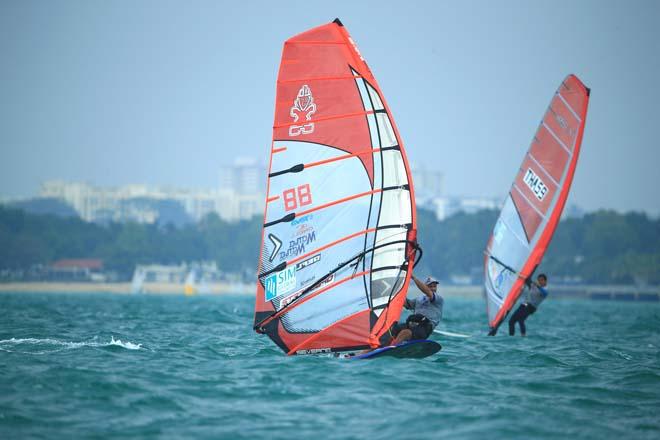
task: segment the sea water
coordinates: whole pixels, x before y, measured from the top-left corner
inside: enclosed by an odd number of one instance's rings
[[[660,304],[560,300],[549,298],[528,321],[528,337],[509,337],[504,325],[496,337],[486,337],[485,308],[482,300],[447,298],[441,329],[472,335],[469,339],[432,336],[444,346],[440,353],[422,360],[379,359],[358,361],[316,356],[287,357],[266,337],[252,332],[253,299],[246,296],[203,296],[193,297],[148,295],[0,293],[0,439],[73,438],[310,439],[437,439],[533,439],[556,438],[587,439],[660,439]]]

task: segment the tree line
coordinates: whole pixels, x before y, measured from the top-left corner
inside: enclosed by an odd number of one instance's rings
[[[563,219],[558,226],[539,269],[549,274],[556,281],[561,279],[590,284],[660,284],[660,219],[651,219],[646,214],[633,212],[623,214],[607,210],[600,210],[580,217]],[[496,210],[485,210],[472,214],[459,213],[440,222],[428,211],[418,210],[418,238],[424,250],[424,257],[420,265],[420,271],[433,273],[442,278],[459,273],[482,273],[484,249],[499,214]]]
[[[39,264],[45,265],[62,258],[101,258],[106,269],[114,271],[123,279],[130,279],[136,264],[177,264],[181,262],[208,260],[217,262],[220,270],[228,272],[251,272],[256,269],[261,235],[261,218],[231,223],[223,221],[216,214],[210,214],[198,223],[179,226],[158,224],[112,223],[103,225],[85,222],[76,217],[30,214],[20,210],[0,206],[0,270],[24,270]],[[578,218],[568,218],[561,221],[540,268],[555,279],[568,278],[591,284],[628,284],[637,283],[660,284],[660,221],[641,213],[622,214],[611,211],[597,211]],[[459,213],[439,222],[431,211],[418,210],[418,239],[425,252],[417,272],[433,274],[442,279],[459,274],[479,276],[482,269],[484,247],[499,214],[495,210],[484,210],[473,214]]]

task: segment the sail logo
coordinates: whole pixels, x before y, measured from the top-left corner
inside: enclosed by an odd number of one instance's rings
[[[573,138],[575,134],[575,130],[574,129],[570,127],[568,123],[564,117],[558,114],[553,112],[555,119],[560,126],[570,137],[571,138]]]
[[[290,226],[296,226],[300,224],[305,223],[313,219],[314,218],[313,214],[308,214],[299,218],[295,218],[290,224],[292,225]]]
[[[495,279],[495,286],[499,291],[502,287],[503,283],[509,279],[509,275],[510,275],[509,271],[504,270],[500,271],[500,272]]]
[[[297,256],[305,253],[307,246],[316,241],[316,233],[313,229],[312,231],[304,235],[298,237],[294,240],[289,240],[289,247],[279,253],[279,257],[280,261],[288,260]]]
[[[539,176],[538,177],[530,167],[526,173],[523,179],[525,183],[539,200],[542,201],[547,193],[548,192],[548,188],[544,183]]]
[[[268,237],[274,247],[269,257],[269,262],[273,262],[275,258],[283,243],[278,237],[273,234],[269,234]]]
[[[271,301],[278,296],[285,294],[294,289],[296,285],[296,272],[295,267],[289,267],[266,278],[265,283],[265,301]]]
[[[329,348],[317,348],[313,349],[307,349],[297,350],[296,353],[298,355],[322,354],[331,353],[333,349]]]
[[[315,125],[314,122],[309,122],[317,109],[310,87],[307,85],[303,85],[298,92],[298,93],[293,105],[290,110],[290,115],[293,119],[293,123],[298,123],[302,119],[302,124],[298,125],[294,124],[289,127],[289,136],[294,137],[313,133]]]
[[[493,289],[492,291],[498,298],[502,299],[501,293],[503,285],[507,285],[510,278],[510,272],[505,269],[501,268],[494,260],[490,260],[488,266],[489,273]]]
[[[295,237],[299,237],[314,231],[314,227],[308,224],[299,224],[294,233]]]
[[[317,254],[312,257],[303,261],[297,263],[295,267],[297,272],[320,261],[321,259],[321,254]]]
[[[296,292],[288,297],[282,299],[279,305],[280,309],[283,307],[287,306],[299,298],[304,294],[314,291],[331,283],[334,281],[334,274],[331,274],[324,279],[319,283],[312,289],[308,291],[308,288],[302,289]]]

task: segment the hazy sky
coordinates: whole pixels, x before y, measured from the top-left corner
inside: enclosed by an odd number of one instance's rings
[[[658,173],[660,150],[656,135],[660,122],[660,1],[446,2],[327,1],[244,2],[8,1],[0,2],[0,196],[36,195],[43,180],[59,178],[105,185],[132,183],[165,184],[187,187],[217,187],[219,166],[240,154],[265,159],[270,146],[276,78],[284,39],[340,16],[370,66],[387,98],[412,163],[434,166],[445,174],[446,194],[504,197],[542,116],[556,88],[567,74],[575,72],[592,91],[583,147],[569,202],[587,209],[608,208],[660,212]]]

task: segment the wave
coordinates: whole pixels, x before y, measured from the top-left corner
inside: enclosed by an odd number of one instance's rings
[[[130,350],[138,350],[143,349],[141,344],[136,344],[129,341],[124,342],[111,336],[110,342],[101,342],[94,340],[90,341],[76,342],[47,338],[15,338],[0,340],[0,350],[7,352],[15,352],[10,348],[16,348],[28,346],[32,346],[48,348],[49,346],[56,349],[38,352],[30,351],[22,353],[41,354],[69,349],[74,349],[87,347],[100,348],[117,346]]]
[[[123,342],[119,339],[115,340],[113,336],[111,336],[111,341],[106,345],[111,346],[118,346],[131,350],[137,350],[141,349],[142,344],[135,344],[128,341],[124,342]]]

